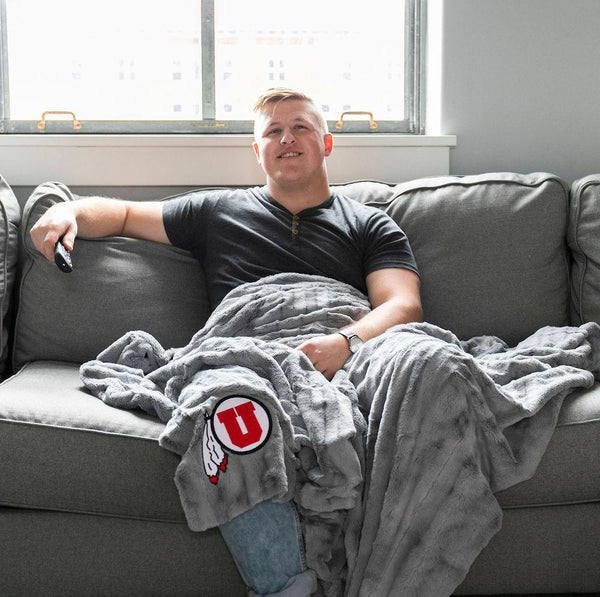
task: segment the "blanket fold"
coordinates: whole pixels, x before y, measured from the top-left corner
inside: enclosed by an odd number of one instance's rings
[[[329,383],[295,347],[313,336],[334,332],[369,312],[369,301],[353,287],[326,278],[294,274],[279,274],[231,291],[187,346],[165,349],[145,332],[130,332],[81,368],[82,381],[95,396],[119,408],[140,408],[166,422],[159,443],[182,456],[175,480],[190,529],[200,530],[219,525],[265,499],[294,499],[300,512],[309,566],[318,573],[321,594],[430,596],[450,595],[466,574],[471,563],[501,525],[501,510],[493,493],[532,476],[552,434],[563,398],[573,389],[591,386],[599,369],[600,327],[590,323],[577,328],[545,328],[512,349],[496,338],[482,337],[460,342],[453,334],[426,323],[397,326],[367,343]]]

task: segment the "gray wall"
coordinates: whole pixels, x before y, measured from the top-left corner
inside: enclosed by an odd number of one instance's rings
[[[444,0],[442,72],[442,134],[457,134],[457,145],[450,153],[450,173],[467,174],[504,170],[521,172],[544,171],[555,173],[569,182],[588,174],[600,172],[600,0]]]

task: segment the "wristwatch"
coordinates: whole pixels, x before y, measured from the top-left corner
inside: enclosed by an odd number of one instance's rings
[[[351,333],[343,331],[338,332],[345,337],[348,343],[348,348],[352,354],[356,353],[364,343],[362,339],[358,335]]]

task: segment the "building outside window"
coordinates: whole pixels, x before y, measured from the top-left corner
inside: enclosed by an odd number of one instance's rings
[[[140,0],[105,0],[101,2],[72,0],[0,0],[0,133],[39,132],[36,125],[44,111],[72,111],[83,124],[81,132],[109,133],[152,132],[251,132],[252,106],[259,94],[274,86],[286,86],[305,91],[324,107],[333,125],[344,111],[369,111],[378,123],[378,132],[422,133],[424,20],[425,0],[373,0],[369,3],[337,0],[306,0],[300,5],[283,0],[172,0],[168,5]],[[46,132],[73,133],[70,121],[59,115],[56,122],[49,123]],[[367,130],[364,119],[344,125],[344,131]]]

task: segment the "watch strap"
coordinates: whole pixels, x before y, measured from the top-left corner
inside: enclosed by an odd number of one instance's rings
[[[339,333],[346,338],[350,352],[354,354],[360,347],[363,343],[363,341],[358,335],[353,333],[340,330]]]

